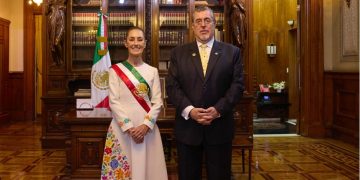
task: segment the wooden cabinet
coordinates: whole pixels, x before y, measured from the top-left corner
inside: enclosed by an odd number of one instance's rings
[[[286,92],[280,92],[282,93],[274,92],[260,92],[262,93],[258,93],[257,102],[257,117],[260,118],[281,118],[282,123],[283,122],[288,119],[289,111],[289,107],[290,105],[288,101],[288,93]]]
[[[151,37],[151,49],[152,51],[151,64],[156,67],[160,70],[160,74],[166,74],[170,63],[170,57],[171,49],[179,45],[186,43],[191,42],[195,40],[194,36],[192,32],[192,18],[191,16],[198,1],[190,0],[174,0],[172,1],[161,0],[155,1],[152,5],[152,16],[151,20],[152,28],[151,30],[153,33]],[[208,6],[212,8],[214,12],[216,23],[215,39],[220,41],[224,41],[224,31],[225,27],[224,20],[224,15],[225,7],[222,1],[209,1]]]
[[[65,125],[67,164],[67,179],[99,179],[101,174],[101,169],[104,147],[106,138],[106,134],[112,118],[111,114],[112,113],[105,109],[96,109],[93,111],[78,111],[72,110],[64,114],[62,120]],[[162,137],[168,137],[170,140],[173,139],[173,133],[172,129],[174,125],[175,110],[171,109],[161,111],[157,123],[159,127]],[[166,156],[168,168],[177,169],[171,165],[168,160],[171,158],[171,148],[172,144],[168,140],[163,138],[164,151]]]
[[[182,0],[170,2],[171,1],[161,1],[161,0],[151,5],[153,6],[152,11],[154,15],[150,22],[155,25],[151,27],[154,33],[152,43],[152,51],[157,53],[153,53],[152,61],[151,63],[161,71],[159,72],[166,72],[169,66],[170,54],[171,49],[177,46],[177,45],[189,42],[189,6],[190,8],[189,0]]]
[[[8,83],[9,63],[9,27],[10,21],[0,18],[0,122],[1,124],[6,121],[7,121],[8,117],[8,113],[6,107],[8,107],[7,104],[7,98],[6,94]]]
[[[44,29],[46,33],[44,53],[43,72],[43,95],[42,99],[44,104],[42,111],[42,146],[48,148],[63,148],[65,139],[64,136],[64,125],[58,121],[60,115],[61,116],[70,109],[75,107],[74,91],[80,88],[90,88],[90,74],[95,48],[96,34],[98,22],[98,13],[100,9],[100,0],[69,0],[64,4],[54,4],[49,1],[45,5],[45,18],[44,22],[49,22],[51,14],[51,10],[64,6],[65,26],[65,33],[63,39],[59,44],[61,51],[57,51],[62,63],[56,63],[56,53],[54,53],[49,34],[52,30],[51,24],[47,23]],[[144,0],[127,0],[121,1],[109,0],[108,17],[108,36],[110,56],[113,64],[126,59],[127,57],[127,52],[123,42],[126,32],[128,28],[135,25],[144,28]],[[61,22],[55,25],[60,26]]]
[[[69,32],[68,44],[71,48],[67,49],[68,57],[71,61],[70,66],[72,71],[84,70],[88,72],[93,64],[93,58],[96,40],[97,29],[99,18],[98,14],[100,9],[100,1],[89,0],[91,1],[72,0],[68,5],[68,12],[67,21]],[[112,64],[122,61],[127,59],[127,50],[124,45],[124,41],[126,36],[126,33],[129,27],[136,26],[142,27],[142,21],[144,14],[142,10],[144,2],[141,0],[129,0],[121,2],[121,1],[110,0],[109,3],[107,18],[108,37],[108,48],[110,53]]]

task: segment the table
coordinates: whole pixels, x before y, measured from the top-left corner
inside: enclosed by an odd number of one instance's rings
[[[282,93],[276,92],[260,92],[258,94],[256,103],[257,107],[257,117],[260,118],[275,118],[279,117],[281,120],[281,122],[285,122],[288,118],[290,102],[289,104],[288,99],[288,93],[286,92],[280,92]]]

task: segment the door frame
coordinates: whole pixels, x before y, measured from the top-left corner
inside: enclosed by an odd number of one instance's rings
[[[323,104],[324,100],[323,94],[324,90],[323,87],[324,82],[323,78],[324,74],[323,43],[323,6],[322,1],[306,0],[298,0],[298,4],[300,5],[299,22],[298,27],[299,34],[297,38],[299,45],[297,45],[298,57],[300,60],[299,77],[299,115],[297,123],[298,133],[303,136],[314,137],[325,137],[325,128],[323,116]],[[249,6],[248,12],[249,16],[248,32],[252,32],[253,11],[252,10],[253,4],[251,0],[246,0]],[[247,89],[251,92],[256,85],[251,81],[254,76],[254,71],[249,71],[249,85],[253,85]],[[249,63],[249,70],[254,69],[255,65],[254,63]],[[252,58],[254,60],[253,53],[249,53],[248,63]],[[253,42],[249,42],[249,47],[251,47]],[[253,37],[249,37],[249,39],[253,39]]]
[[[23,0],[24,10],[24,42],[23,46],[24,52],[24,120],[35,120],[35,69],[35,43],[34,45],[35,37],[35,15],[42,15],[42,9],[43,3],[39,6],[35,5],[34,3],[31,5],[28,4],[28,0]]]

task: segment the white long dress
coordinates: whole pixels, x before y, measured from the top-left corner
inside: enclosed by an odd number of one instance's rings
[[[151,180],[168,180],[165,159],[159,130],[156,121],[162,107],[161,88],[157,69],[152,67],[145,63],[135,68],[146,81],[151,89],[150,94],[151,98],[144,92],[143,97],[150,108],[148,114],[136,100],[126,85],[116,73],[112,67],[109,72],[109,90],[110,107],[113,114],[113,119],[108,130],[105,147],[101,175],[101,179],[114,179]],[[125,131],[132,127],[136,127],[142,124],[146,124],[150,129],[144,138],[143,144],[136,144],[130,136]],[[137,88],[140,83],[134,75],[122,64],[118,63],[117,65]]]

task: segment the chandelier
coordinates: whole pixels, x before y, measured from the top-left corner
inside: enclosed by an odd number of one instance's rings
[[[39,7],[40,5],[43,1],[44,0],[30,0],[27,2],[31,5],[33,3],[37,4]]]

